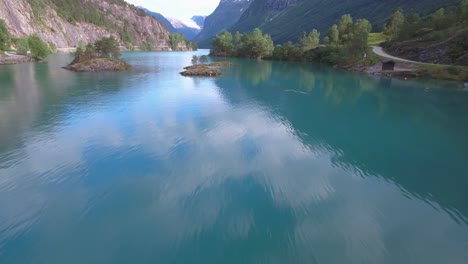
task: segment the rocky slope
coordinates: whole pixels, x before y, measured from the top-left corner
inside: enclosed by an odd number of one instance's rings
[[[207,17],[204,22],[204,26],[200,33],[196,36],[195,41],[199,42],[203,48],[203,42],[211,42],[211,38],[224,30],[229,28],[236,23],[243,13],[250,5],[254,0],[221,0],[220,3],[213,13]]]
[[[449,29],[444,30],[447,36],[439,40],[431,38],[431,35],[435,32],[430,32],[426,34],[419,35],[411,39],[403,41],[395,41],[384,43],[385,50],[391,54],[400,57],[410,60],[435,64],[458,65],[468,66],[468,22],[459,26]],[[444,34],[444,32],[436,32],[436,34]]]
[[[242,15],[239,20],[234,26],[229,29],[233,32],[238,31],[242,32],[249,31],[256,27],[260,28],[267,33],[271,34],[275,43],[283,43],[287,41],[295,41],[301,36],[303,31],[309,31],[316,27],[324,35],[333,24],[339,22],[340,17],[344,14],[350,14],[356,18],[366,18],[373,24],[375,29],[381,29],[386,20],[395,8],[400,7],[407,11],[414,10],[420,13],[428,12],[437,8],[459,3],[460,0],[352,0],[330,0],[326,1],[322,0],[253,0],[250,6]]]
[[[5,21],[12,37],[21,37],[36,34],[45,41],[53,44],[58,48],[64,48],[76,46],[80,42],[87,43],[103,37],[113,35],[125,45],[132,45],[139,46],[144,42],[151,42],[156,49],[163,50],[170,49],[168,45],[169,35],[167,28],[152,17],[147,15],[143,12],[139,12],[137,8],[121,0],[85,0],[61,1],[71,3],[69,7],[57,7],[58,0],[0,0],[0,18]],[[75,12],[81,11],[92,12],[78,17]]]

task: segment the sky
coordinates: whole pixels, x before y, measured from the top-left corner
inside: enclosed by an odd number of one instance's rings
[[[212,13],[217,6],[221,0],[125,0],[128,2],[137,6],[141,6],[146,8],[152,11],[160,13],[167,17],[176,18],[182,20],[188,19],[194,15],[208,15]]]

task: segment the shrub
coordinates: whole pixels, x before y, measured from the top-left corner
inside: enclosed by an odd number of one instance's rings
[[[206,55],[202,55],[199,60],[201,64],[202,63],[207,63],[208,61],[208,57]]]
[[[112,36],[108,37],[105,37],[101,39],[96,41],[94,44],[94,48],[95,54],[96,52],[98,56],[116,59],[120,59],[120,50],[119,45],[116,39]]]
[[[11,38],[10,40],[10,35],[8,30],[6,27],[6,23],[2,20],[0,18],[0,50],[5,50],[9,49]]]
[[[193,55],[192,60],[192,64],[194,65],[198,64],[199,59],[198,58],[196,55]]]
[[[29,51],[29,47],[28,38],[16,38],[18,39],[14,39],[14,44],[16,48],[16,54],[21,55],[27,55],[28,51]]]
[[[460,74],[461,70],[457,67],[453,66],[449,66],[447,69],[447,71],[449,74],[456,75]]]
[[[44,42],[36,35],[32,35],[28,38],[28,42],[32,57],[36,60],[42,60],[46,58],[50,53],[50,51],[48,45]]]

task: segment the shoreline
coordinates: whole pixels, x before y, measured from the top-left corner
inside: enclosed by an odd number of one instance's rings
[[[10,65],[17,64],[28,63],[33,61],[29,56],[23,55],[19,55],[13,54],[9,52],[4,52],[0,53],[0,65]]]

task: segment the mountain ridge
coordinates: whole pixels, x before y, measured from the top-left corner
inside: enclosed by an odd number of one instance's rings
[[[366,18],[374,25],[376,29],[382,29],[386,20],[394,9],[400,7],[407,11],[414,10],[418,12],[428,12],[440,7],[449,6],[458,3],[460,0],[397,0],[393,1],[381,0],[357,0],[353,1],[333,0],[326,1],[320,0],[253,0],[250,6],[233,26],[227,29],[232,32],[238,31],[243,32],[251,31],[253,28],[258,27],[266,33],[270,34],[276,43],[284,43],[288,41],[295,41],[301,36],[303,32],[308,32],[314,29],[318,29],[324,36],[328,30],[333,24],[338,23],[341,16],[345,14],[350,14],[355,18]]]
[[[115,36],[122,44],[130,46],[139,46],[145,43],[151,43],[155,50],[169,50],[169,33],[166,27],[155,19],[122,0],[4,0],[0,0],[0,19],[4,20],[11,35],[16,38],[36,34],[44,41],[54,45],[58,48],[67,48],[76,46],[80,43],[89,43],[106,36]]]
[[[202,44],[207,41],[211,42],[212,37],[235,24],[241,16],[245,10],[249,7],[253,0],[221,0],[219,4],[212,14],[206,17],[203,29],[200,32],[195,38],[194,40]]]
[[[193,16],[190,21],[183,21],[175,18],[167,17],[160,13],[152,11],[142,7],[138,7],[142,10],[148,15],[152,16],[165,25],[168,29],[170,33],[179,33],[185,35],[186,39],[190,41],[194,39],[196,35],[200,32],[203,26],[205,16]]]

